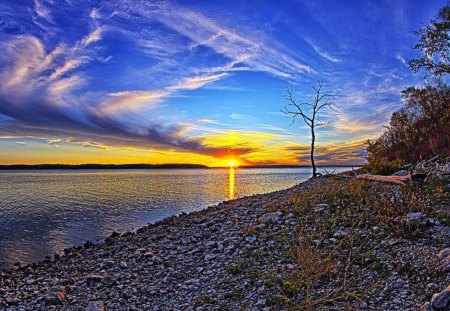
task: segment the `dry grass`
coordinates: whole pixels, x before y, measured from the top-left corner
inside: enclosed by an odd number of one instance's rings
[[[280,281],[283,296],[277,299],[282,308],[304,310],[327,309],[331,306],[351,310],[360,308],[364,303],[365,296],[378,286],[381,281],[389,277],[393,271],[389,270],[380,262],[376,251],[381,247],[376,239],[369,239],[367,234],[373,234],[375,228],[383,238],[401,236],[412,240],[419,232],[421,227],[405,222],[405,216],[410,212],[420,212],[430,217],[439,217],[435,205],[431,204],[425,188],[421,189],[415,186],[402,187],[377,183],[359,179],[349,180],[332,179],[332,181],[318,188],[302,191],[294,195],[286,206],[282,207],[285,211],[296,213],[300,222],[300,229],[297,240],[289,255],[296,264],[296,270],[287,272],[287,277]],[[329,204],[325,211],[315,211],[316,204]],[[369,278],[375,273],[377,278]]]

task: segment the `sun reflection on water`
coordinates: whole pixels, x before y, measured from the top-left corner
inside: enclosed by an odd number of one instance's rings
[[[229,199],[231,200],[235,198],[235,168],[234,166],[230,166],[229,171]]]

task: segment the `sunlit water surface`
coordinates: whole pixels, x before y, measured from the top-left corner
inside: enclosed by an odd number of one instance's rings
[[[170,216],[199,210],[228,199],[261,193],[265,193],[287,188],[307,179],[311,173],[309,169],[300,168],[276,169],[195,169],[173,170],[94,170],[14,171],[0,172],[0,268],[10,267],[14,262],[33,262],[73,245],[80,245],[87,240],[96,241],[102,240],[113,231],[122,232],[135,229]],[[344,168],[333,169],[337,172],[345,170]]]

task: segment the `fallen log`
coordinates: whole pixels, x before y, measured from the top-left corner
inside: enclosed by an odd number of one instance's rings
[[[380,182],[392,183],[402,185],[406,185],[406,183],[404,182],[411,180],[411,173],[410,171],[408,175],[400,176],[391,176],[373,175],[363,174],[355,176],[355,178],[370,180]]]

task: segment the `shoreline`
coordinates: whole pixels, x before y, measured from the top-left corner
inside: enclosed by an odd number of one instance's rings
[[[347,253],[346,243],[355,236],[363,235],[364,242],[354,239],[352,246],[361,243],[360,252],[371,253],[347,271],[365,271],[364,279],[347,277],[352,284],[369,288],[376,285],[366,283],[371,279],[379,285],[361,296],[336,298],[336,306],[367,308],[418,308],[431,299],[432,294],[441,291],[450,282],[448,272],[442,271],[436,275],[440,268],[438,253],[447,247],[450,239],[449,227],[437,221],[432,209],[421,212],[427,221],[423,224],[408,223],[407,213],[396,221],[397,226],[413,227],[415,231],[395,232],[378,224],[353,231],[355,224],[336,222],[331,228],[327,222],[331,215],[340,219],[340,207],[322,197],[349,187],[349,181],[331,177],[325,177],[304,182],[288,189],[226,201],[197,212],[173,216],[136,230],[122,234],[114,233],[99,244],[87,243],[82,247],[72,247],[54,258],[31,265],[0,272],[0,307],[10,310],[61,310],[80,310],[97,305],[103,306],[108,310],[130,309],[171,310],[207,310],[219,308],[234,310],[242,307],[257,310],[277,310],[307,303],[312,296],[317,302],[317,309],[327,309],[330,305],[320,299],[340,289],[340,256]],[[312,283],[317,283],[309,298],[304,296],[305,284],[304,264],[311,258],[324,265],[316,268],[327,272]],[[400,186],[383,186],[383,191],[399,192]],[[312,240],[319,231],[327,236]],[[336,252],[335,257],[325,256],[329,250]],[[329,233],[321,231],[321,220]],[[370,188],[378,183],[364,181]],[[346,222],[354,216],[345,215]],[[422,282],[429,282],[424,290]],[[417,283],[416,277],[425,279]],[[341,200],[332,196],[335,201]]]
[[[12,164],[4,165],[0,164],[0,171],[29,171],[52,170],[149,170],[172,169],[176,170],[179,169],[229,169],[229,166],[221,166],[213,167],[197,164],[78,164],[74,165],[68,164]],[[313,168],[308,165],[252,165],[250,166],[242,165],[234,168],[243,169],[256,169],[265,168],[269,169],[284,168]],[[354,167],[358,168],[363,166],[361,165],[318,165],[317,168],[350,168]]]

